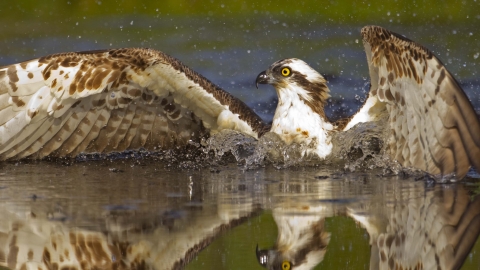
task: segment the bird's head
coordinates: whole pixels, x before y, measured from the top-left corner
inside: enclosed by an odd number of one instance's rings
[[[278,228],[278,236],[277,241],[274,247],[269,249],[259,249],[258,244],[256,248],[256,255],[258,263],[265,268],[271,270],[303,270],[312,269],[322,261],[326,252],[327,246],[330,240],[330,233],[326,232],[324,226],[324,217],[305,215],[291,215],[291,213],[285,215],[277,213],[274,217]]]
[[[323,105],[329,96],[329,91],[324,77],[302,60],[294,58],[290,58],[277,61],[271,65],[268,69],[259,74],[256,79],[256,85],[258,89],[258,84],[269,84],[274,86],[279,96],[279,99],[282,100],[284,96],[290,96],[293,94],[297,94],[301,100],[302,100],[313,109],[318,107],[319,106],[323,107]]]
[[[319,235],[315,235],[316,239],[312,239],[304,246],[300,248],[287,246],[259,250],[258,244],[256,248],[256,255],[258,263],[263,267],[269,270],[306,270],[312,269],[322,261],[325,255],[327,246],[330,238],[330,234],[326,233]]]

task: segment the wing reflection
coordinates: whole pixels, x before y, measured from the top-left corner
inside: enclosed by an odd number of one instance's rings
[[[220,234],[244,222],[253,216],[259,213],[259,208],[252,203],[252,199],[237,195],[228,194],[218,196],[218,207],[205,205],[197,206],[202,212],[197,214],[194,208],[189,214],[178,212],[167,212],[154,219],[143,216],[134,210],[123,207],[114,207],[104,214],[104,230],[89,230],[70,226],[66,223],[66,219],[57,219],[50,215],[38,217],[33,212],[23,213],[18,213],[4,207],[0,208],[0,265],[15,269],[181,269]]]
[[[462,185],[453,185],[451,186],[438,186],[421,194],[417,191],[411,194],[401,194],[392,201],[386,205],[386,209],[376,216],[375,211],[367,206],[363,210],[351,208],[350,215],[365,227],[370,236],[371,250],[371,269],[459,269],[462,265],[476,241],[480,231],[480,196],[476,196],[472,199]],[[359,210],[373,213],[370,216],[360,213]]]
[[[325,218],[340,215],[349,216],[367,230],[370,240],[370,269],[460,269],[480,234],[480,196],[474,196],[465,188],[464,184],[427,186],[423,183],[403,181],[398,187],[374,186],[364,185],[365,190],[385,188],[382,195],[358,197],[354,200],[348,199],[353,189],[357,189],[358,185],[349,185],[345,183],[340,189],[321,187],[332,192],[306,193],[300,198],[301,192],[292,196],[279,196],[272,212],[278,228],[278,236],[275,245],[270,249],[256,250],[258,263],[268,269],[312,269],[322,261],[328,246],[330,237],[324,226]],[[303,190],[294,184],[287,189],[291,190]],[[328,199],[334,197],[347,199]]]

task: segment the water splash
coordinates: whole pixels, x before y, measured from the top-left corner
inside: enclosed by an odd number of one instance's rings
[[[268,132],[258,140],[238,132],[229,130],[225,130],[210,137],[206,142],[204,150],[206,153],[213,152],[216,161],[224,159],[226,155],[231,153],[235,158],[238,163],[244,165],[245,169],[252,169],[269,164],[273,164],[276,168],[285,168],[300,165],[311,165],[323,162],[316,157],[304,156],[303,154],[308,146],[301,144],[292,144],[288,145],[284,143],[278,135]]]
[[[386,144],[388,137],[387,123],[388,119],[385,117],[375,122],[359,123],[353,128],[347,131],[334,134],[332,140],[334,147],[330,159],[337,159],[345,161],[344,169],[348,171],[353,172],[360,170],[369,170],[377,168],[382,168],[385,174],[398,174],[401,172],[405,172],[400,164],[390,158],[386,152]]]
[[[211,137],[206,141],[204,150],[206,154],[208,152],[213,152],[216,160],[221,160],[230,152],[238,163],[244,165],[246,170],[270,164],[278,168],[286,168],[296,166],[300,166],[339,165],[350,172],[368,170],[376,168],[383,168],[386,174],[397,174],[401,172],[402,168],[397,162],[393,161],[385,154],[384,145],[386,138],[385,130],[384,128],[386,119],[378,122],[361,123],[354,128],[346,132],[334,133],[332,141],[334,146],[332,154],[323,161],[316,156],[305,155],[308,145],[294,143],[289,145],[285,144],[278,135],[269,132],[257,140],[238,132],[225,130]]]
[[[404,172],[411,175],[411,171],[407,171],[398,163],[389,158],[385,148],[387,137],[386,124],[387,118],[376,122],[361,123],[348,131],[335,133],[332,134],[333,151],[331,155],[324,160],[314,156],[305,155],[308,145],[295,143],[288,145],[284,143],[278,135],[268,132],[258,140],[236,131],[224,130],[198,143],[193,142],[186,147],[180,147],[176,149],[151,152],[143,150],[118,153],[104,154],[81,155],[77,157],[77,161],[82,161],[104,159],[110,160],[123,159],[131,159],[141,162],[147,162],[144,160],[163,161],[169,168],[196,169],[209,166],[213,168],[233,162],[243,166],[246,170],[253,169],[271,164],[275,167],[280,169],[299,166],[328,166],[342,168],[346,171],[355,172],[381,168],[384,175],[397,174]]]
[[[201,144],[205,146],[204,147],[203,152],[207,154],[210,152],[214,152],[214,161],[219,161],[225,158],[225,154],[231,153],[235,158],[237,162],[246,162],[247,159],[255,153],[256,140],[252,137],[248,136],[236,131],[230,130],[224,130],[207,139],[206,141]]]

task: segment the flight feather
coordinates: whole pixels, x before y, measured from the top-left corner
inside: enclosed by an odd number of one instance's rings
[[[371,81],[371,88],[369,96],[385,103],[389,115],[390,137],[388,143],[388,149],[392,157],[397,160],[404,166],[418,168],[438,177],[453,177],[460,179],[464,177],[471,165],[480,168],[480,125],[476,114],[469,100],[455,79],[436,56],[424,47],[404,37],[377,26],[367,26],[362,29],[362,35],[368,62]]]
[[[56,54],[29,61],[0,68],[0,159],[29,157],[40,158],[50,155],[59,156],[73,156],[82,152],[105,152],[144,148],[149,149],[162,149],[185,144],[190,140],[197,140],[209,132],[214,133],[226,128],[237,130],[257,138],[269,129],[258,116],[242,102],[183,64],[178,60],[161,52],[150,49],[122,49]]]

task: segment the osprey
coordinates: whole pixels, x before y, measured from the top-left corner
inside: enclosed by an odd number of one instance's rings
[[[376,26],[367,26],[361,30],[369,68],[371,86],[367,99],[358,112],[349,118],[330,123],[324,112],[324,106],[329,94],[329,90],[323,77],[303,61],[298,59],[286,59],[275,62],[269,68],[258,75],[256,83],[273,85],[278,93],[279,101],[272,124],[271,131],[279,135],[286,143],[303,142],[312,146],[307,152],[315,154],[322,158],[328,156],[332,150],[331,136],[333,132],[347,131],[359,123],[378,120],[383,114],[388,114],[389,136],[387,149],[391,157],[406,167],[412,167],[425,171],[441,180],[464,178],[471,165],[480,168],[480,124],[472,105],[455,79],[446,69],[439,59],[424,47],[397,34]]]
[[[306,143],[309,147],[308,153],[324,158],[330,154],[332,148],[331,133],[349,129],[357,123],[376,120],[383,113],[389,114],[390,138],[388,142],[390,156],[405,166],[420,169],[432,175],[460,179],[465,176],[470,166],[480,167],[480,124],[469,100],[453,77],[433,54],[422,46],[380,27],[366,26],[362,31],[371,79],[371,90],[364,106],[353,117],[334,123],[329,122],[323,111],[324,102],[328,96],[328,88],[323,77],[302,61],[295,59],[283,60],[275,63],[257,78],[257,83],[269,83],[275,86],[280,100],[271,128],[245,104],[174,58],[156,50],[135,48],[56,54],[0,68],[0,159],[39,158],[47,156],[75,156],[83,152],[101,153],[143,148],[150,150],[171,148],[225,129],[235,130],[257,138],[269,131],[276,133],[287,143],[298,142]]]

